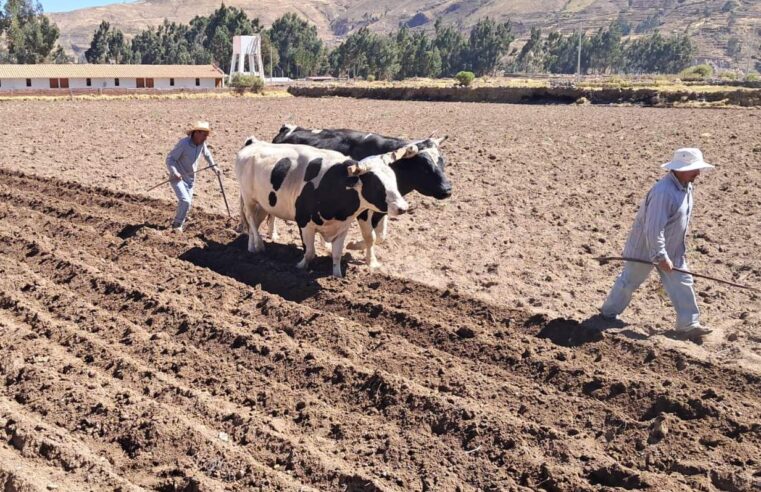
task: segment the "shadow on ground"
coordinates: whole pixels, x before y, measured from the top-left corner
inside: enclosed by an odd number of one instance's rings
[[[193,247],[180,255],[180,259],[211,270],[234,279],[249,286],[259,286],[264,290],[290,301],[300,302],[315,296],[322,288],[317,279],[330,276],[332,272],[332,258],[318,255],[312,262],[308,271],[302,271],[296,268],[296,264],[303,257],[303,250],[298,246],[290,244],[267,243],[265,252],[257,255],[247,252],[247,236],[240,236],[226,244],[211,240],[200,234],[199,238],[206,244],[202,247]],[[345,272],[347,258],[342,262]]]

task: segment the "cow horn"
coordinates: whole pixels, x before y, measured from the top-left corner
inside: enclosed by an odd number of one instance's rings
[[[429,139],[431,139],[435,137],[438,132],[438,130],[434,130],[428,138]]]
[[[438,138],[433,139],[437,146],[439,146],[448,139],[448,135],[445,135],[444,137]]]

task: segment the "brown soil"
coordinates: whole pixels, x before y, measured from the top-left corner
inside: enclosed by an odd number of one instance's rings
[[[0,443],[0,484],[4,490],[154,489],[159,490],[508,490],[512,489],[591,490],[612,487],[667,490],[747,490],[761,485],[761,423],[758,296],[702,281],[698,283],[705,321],[719,330],[701,346],[667,337],[672,315],[654,281],[641,289],[626,317],[629,327],[600,333],[589,328],[591,317],[613,280],[617,266],[597,267],[592,256],[619,252],[638,201],[675,145],[698,144],[721,168],[698,184],[691,256],[692,268],[748,283],[761,284],[758,232],[759,180],[756,134],[759,112],[515,106],[290,99],[271,101],[123,101],[2,104],[4,146],[0,148]],[[333,280],[326,255],[306,274],[293,268],[300,255],[293,227],[262,256],[251,256],[232,228],[210,176],[201,176],[192,222],[183,236],[166,230],[174,205],[168,187],[145,195],[144,190],[164,178],[163,158],[185,123],[201,116],[213,121],[215,154],[231,177],[231,157],[249,134],[270,139],[285,119],[307,126],[357,127],[389,134],[420,136],[436,129],[451,136],[446,148],[456,195],[442,203],[413,194],[414,212],[390,223],[390,241],[379,250],[384,268],[368,274],[359,255],[347,255],[347,279]],[[227,177],[230,203],[238,200],[234,179]]]

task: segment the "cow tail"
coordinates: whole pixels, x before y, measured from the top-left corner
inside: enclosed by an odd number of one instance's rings
[[[240,207],[240,219],[241,233],[248,234],[250,229],[249,223],[248,223],[245,211],[245,207],[244,200],[241,194],[239,201]]]

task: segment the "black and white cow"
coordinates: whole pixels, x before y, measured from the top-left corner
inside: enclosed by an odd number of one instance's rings
[[[358,162],[337,152],[303,145],[275,144],[259,141],[251,136],[236,157],[236,172],[240,185],[241,219],[249,235],[248,250],[255,253],[263,251],[264,244],[258,230],[261,222],[268,216],[297,222],[306,253],[297,266],[302,269],[306,268],[315,255],[314,241],[316,233],[320,233],[324,239],[332,243],[333,276],[342,277],[340,262],[346,236],[353,220],[366,209],[395,216],[406,212],[408,205],[398,190],[395,174],[389,166],[391,162],[416,155],[419,149],[414,145],[409,145],[392,153],[369,157]]]
[[[333,150],[358,160],[371,156],[388,153],[414,143],[420,152],[414,157],[394,162],[390,165],[396,175],[399,192],[404,196],[414,190],[424,195],[444,200],[452,195],[452,186],[445,173],[445,161],[439,148],[446,137],[438,138],[430,138],[416,142],[346,129],[309,129],[286,124],[273,139],[273,143],[301,144],[319,148]],[[364,242],[350,243],[347,247],[351,249],[371,248],[372,244],[368,245],[368,240],[377,245],[385,241],[387,233],[386,214],[368,210],[361,213],[358,219]],[[274,219],[270,218],[269,228],[271,238],[277,235]],[[374,255],[367,260],[371,267],[377,266]]]

